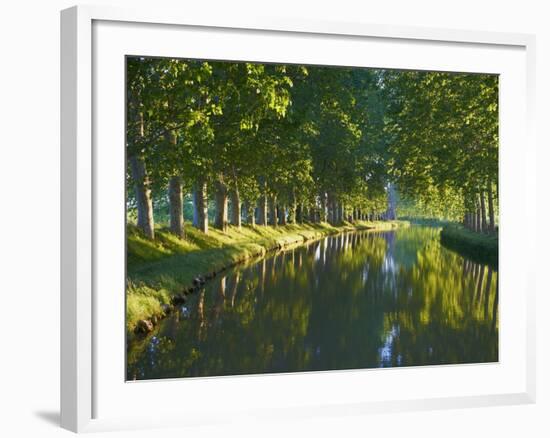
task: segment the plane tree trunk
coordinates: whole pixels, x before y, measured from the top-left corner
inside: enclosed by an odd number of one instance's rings
[[[323,191],[320,196],[321,205],[320,208],[320,221],[323,222],[327,222],[327,194]]]
[[[269,199],[269,224],[275,227],[278,225],[277,214],[276,195],[272,195]]]
[[[265,179],[262,175],[259,179],[259,183],[261,195],[258,201],[258,207],[257,211],[258,215],[257,223],[264,226],[268,225],[268,204],[267,189],[267,185]]]
[[[494,203],[492,189],[492,184],[488,182],[487,189],[488,204],[489,222],[489,231],[494,233],[495,229],[495,220]]]
[[[215,181],[215,200],[216,206],[215,223],[215,227],[223,231],[227,231],[228,225],[228,192],[227,187],[221,177]]]
[[[476,204],[476,219],[475,230],[476,232],[480,232],[481,230],[481,211],[480,206],[478,201]]]
[[[231,192],[231,197],[232,211],[231,220],[232,224],[241,229],[241,209],[242,205],[238,188],[233,189]]]
[[[256,225],[255,214],[255,210],[254,203],[247,201],[245,202],[245,206],[246,218],[247,224],[253,227]]]
[[[481,221],[481,231],[486,233],[487,229],[486,208],[485,197],[485,193],[482,191],[480,191],[479,196],[480,201]]]
[[[317,222],[316,200],[314,199],[309,209],[309,218],[310,222],[315,223]]]
[[[279,222],[281,226],[287,225],[287,211],[286,204],[285,206],[284,204],[279,207]]]
[[[129,158],[131,172],[133,181],[137,207],[137,227],[150,239],[154,239],[154,221],[150,182],[146,169],[145,162],[140,158],[136,156],[133,156]]]
[[[268,201],[267,196],[264,195],[259,198],[258,205],[258,224],[261,225],[266,226],[268,223]]]
[[[170,232],[183,239],[184,235],[183,201],[181,177],[177,176],[170,177],[168,188],[169,203],[170,223]]]
[[[295,221],[299,223],[303,223],[303,212],[304,214],[303,204],[301,203],[299,203],[296,208],[295,215]]]
[[[193,225],[198,229],[205,233],[208,233],[208,207],[207,186],[206,181],[202,179],[195,183],[193,191],[193,205],[194,209],[193,216]]]
[[[289,222],[292,224],[296,224],[297,220],[297,212],[298,206],[295,194],[293,190],[292,195],[291,206],[289,210]]]

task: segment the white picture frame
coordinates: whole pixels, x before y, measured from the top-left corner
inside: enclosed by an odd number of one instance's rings
[[[97,154],[97,141],[107,138],[95,124],[101,124],[103,103],[95,88],[104,70],[93,63],[106,52],[105,37],[110,38],[114,57],[124,53],[124,38],[116,26],[128,27],[126,31],[138,36],[141,28],[153,33],[173,32],[179,29],[217,34],[234,31],[242,38],[254,39],[269,34],[268,50],[274,49],[277,38],[335,38],[341,44],[369,42],[393,45],[446,49],[450,45],[466,52],[480,49],[502,53],[502,69],[510,68],[515,80],[525,81],[514,97],[520,104],[520,131],[500,132],[513,143],[523,145],[519,150],[510,149],[501,161],[500,178],[506,178],[515,163],[520,163],[516,176],[521,182],[520,187],[504,191],[512,202],[535,194],[535,144],[533,131],[535,39],[530,35],[377,25],[364,23],[321,22],[283,18],[244,16],[239,17],[189,16],[183,10],[167,11],[154,8],[141,10],[88,6],[79,6],[61,11],[61,405],[61,427],[77,432],[211,423],[252,417],[332,415],[396,412],[408,410],[532,403],[535,399],[535,345],[534,274],[525,260],[513,274],[500,278],[517,288],[519,298],[503,296],[504,305],[510,308],[502,323],[518,318],[519,331],[509,349],[515,351],[517,361],[511,374],[514,385],[498,387],[498,378],[482,393],[455,390],[448,394],[443,391],[420,397],[414,391],[368,397],[351,393],[347,388],[355,388],[367,374],[360,371],[300,374],[276,376],[194,379],[185,385],[188,391],[216,391],[223,403],[224,395],[239,388],[248,396],[273,386],[310,388],[327,381],[327,391],[333,391],[334,404],[315,396],[299,398],[299,404],[286,403],[283,395],[264,405],[260,399],[249,405],[237,396],[236,404],[242,403],[244,408],[225,413],[218,405],[206,404],[197,398],[192,416],[182,416],[179,410],[166,411],[162,405],[150,407],[150,415],[127,412],[101,414],[107,396],[112,404],[122,403],[121,392],[105,393],[119,372],[105,378],[106,354],[98,354],[105,343],[105,325],[98,315],[106,302],[97,298],[103,275],[102,264],[111,263],[101,256],[104,250],[98,238],[103,232],[98,205],[103,202],[108,175],[117,171],[104,165],[105,153]],[[503,206],[501,245],[513,249],[500,255],[505,267],[513,262],[515,245],[534,248],[533,239],[519,242],[516,217]],[[413,374],[420,379],[449,379],[454,371],[437,367],[419,367],[415,370],[390,370],[396,383]],[[140,390],[168,393],[182,382],[170,381],[141,383]],[[493,375],[499,370],[472,366],[460,366],[471,375]],[[110,351],[120,350],[121,358],[125,354],[124,345],[114,342]],[[121,95],[114,93],[114,111],[120,110]],[[485,71],[490,60],[480,60],[479,71]],[[534,212],[526,211],[522,220],[534,219]],[[139,387],[121,380],[119,387]],[[129,397],[135,397],[139,391],[132,389]],[[507,368],[506,361],[500,362],[501,369]],[[147,50],[154,50],[154,38]],[[368,379],[377,378],[375,373],[369,373]],[[459,58],[453,68],[461,68]],[[124,268],[116,263],[114,269],[120,270]],[[376,67],[392,67],[386,63]],[[117,330],[115,324],[106,328]],[[229,59],[239,54],[228,54]]]

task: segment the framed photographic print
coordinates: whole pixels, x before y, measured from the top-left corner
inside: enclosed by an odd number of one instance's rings
[[[205,18],[155,10],[141,11],[81,6],[62,11],[62,427],[77,431],[201,424],[255,417],[360,414],[371,412],[534,402],[534,274],[526,256],[534,243],[521,226],[535,215],[527,206],[534,195],[534,144],[532,136],[534,37],[525,35],[242,17]]]

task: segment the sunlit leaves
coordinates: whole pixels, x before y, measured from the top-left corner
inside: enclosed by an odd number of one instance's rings
[[[431,210],[436,216],[456,219],[463,215],[469,198],[490,183],[496,183],[498,170],[498,77],[492,75],[433,72],[388,72],[383,75],[386,86],[389,105],[388,122],[385,129],[390,138],[389,151],[391,156],[389,172],[396,178],[401,191],[417,204],[420,210]]]

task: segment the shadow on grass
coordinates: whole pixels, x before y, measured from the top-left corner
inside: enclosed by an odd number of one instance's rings
[[[470,259],[475,262],[490,265],[493,269],[498,270],[498,234],[484,234],[471,231],[458,224],[447,224],[441,231],[440,238],[443,245],[448,248],[457,252],[465,257]]]

